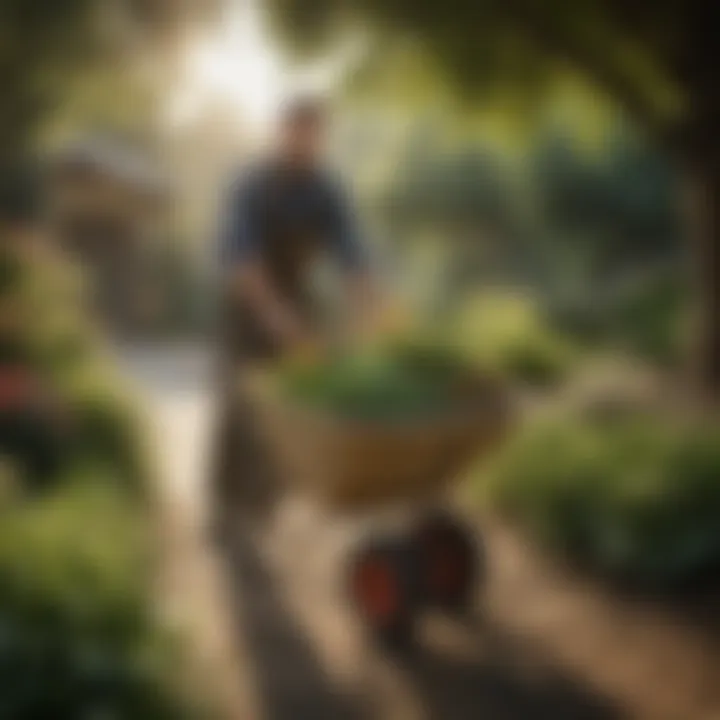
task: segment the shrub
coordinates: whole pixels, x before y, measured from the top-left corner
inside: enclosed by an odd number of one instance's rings
[[[657,418],[628,416],[607,421],[573,417],[541,422],[527,428],[507,450],[497,467],[492,488],[496,502],[543,542],[592,567],[617,575],[653,583],[672,583],[720,564],[720,427],[685,425]]]
[[[17,469],[14,464],[3,458],[0,458],[0,515],[7,504],[8,505],[15,501],[19,491],[18,482],[18,474]]]
[[[47,718],[114,717],[160,720],[186,717],[176,689],[170,687],[167,676],[171,646],[149,609],[146,598],[151,566],[147,549],[146,524],[133,503],[112,488],[114,483],[94,475],[81,483],[75,477],[62,491],[31,504],[5,512],[0,525],[0,716],[16,719]]]
[[[28,335],[29,343],[38,367],[52,377],[88,362],[97,355],[98,341],[90,326],[80,318],[75,317],[73,313],[59,309],[47,313],[43,323],[39,323],[29,330]]]
[[[485,292],[471,297],[463,303],[451,322],[450,332],[454,342],[469,356],[488,370],[499,372],[536,386],[554,385],[567,375],[574,362],[574,352],[567,341],[549,327],[534,304],[529,299],[511,293]]]
[[[558,304],[552,311],[553,324],[578,343],[586,344],[589,348],[613,345],[657,366],[674,367],[681,361],[688,338],[689,299],[690,294],[677,274],[655,273],[645,279],[636,279],[606,296],[583,296],[579,302]]]
[[[120,380],[100,367],[87,367],[64,377],[59,383],[59,390],[71,424],[76,454],[81,460],[92,461],[110,469],[113,477],[120,479],[126,487],[141,495],[146,492],[151,481],[150,450],[146,443],[147,437],[143,432],[142,418],[133,403],[131,392]]]
[[[81,460],[97,462],[112,469],[112,475],[138,490],[146,488],[150,475],[139,421],[131,400],[131,394],[113,374],[107,360],[102,356],[100,340],[82,306],[84,278],[74,267],[49,254],[31,258],[6,253],[0,257],[0,280],[4,280],[5,295],[0,296],[9,314],[8,321],[15,320],[11,328],[23,352],[23,363],[29,364],[49,394],[58,396],[60,413],[67,426],[65,436],[75,452],[67,456],[79,456]]]
[[[649,281],[637,284],[617,299],[609,314],[612,333],[628,348],[641,357],[660,365],[675,365],[681,360],[687,333],[688,303],[688,292],[675,277],[653,277]]]
[[[208,714],[195,713],[191,701],[167,680],[175,665],[170,661],[168,640],[152,613],[149,504],[143,501],[152,481],[141,423],[132,401],[132,394],[111,371],[82,306],[79,277],[52,257],[31,258],[0,255],[0,361],[24,365],[43,391],[37,421],[56,429],[62,446],[60,469],[42,488],[44,492],[28,495],[31,477],[15,451],[12,466],[0,456],[0,717],[15,720],[97,718],[177,719]],[[13,411],[1,429],[4,444],[20,445],[38,460],[40,429],[20,424],[21,414]]]

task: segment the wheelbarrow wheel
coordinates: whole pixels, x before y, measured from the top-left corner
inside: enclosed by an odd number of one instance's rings
[[[473,610],[476,588],[484,579],[486,572],[486,561],[483,543],[480,538],[459,520],[448,513],[436,513],[423,519],[417,528],[414,543],[418,553],[421,593],[425,604],[453,614],[466,615]]]
[[[373,638],[385,646],[394,649],[402,649],[412,642],[414,622],[419,603],[419,595],[415,584],[414,561],[412,549],[407,542],[392,538],[372,539],[357,550],[349,563],[349,590],[351,601]]]

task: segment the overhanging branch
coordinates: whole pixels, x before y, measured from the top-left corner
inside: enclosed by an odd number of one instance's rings
[[[508,8],[515,16],[524,18],[522,28],[528,39],[549,54],[553,54],[568,61],[578,68],[600,88],[613,98],[634,118],[640,123],[658,140],[665,143],[670,129],[667,121],[663,118],[656,105],[638,83],[608,60],[610,49],[601,54],[594,50],[590,44],[565,31],[555,23],[549,13],[540,6],[518,0],[508,0]]]

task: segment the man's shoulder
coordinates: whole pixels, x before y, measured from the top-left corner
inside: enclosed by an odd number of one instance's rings
[[[248,161],[232,173],[229,184],[233,195],[250,195],[255,196],[271,191],[278,183],[282,186],[283,171],[272,158],[260,157]],[[323,165],[313,169],[310,178],[310,184],[316,191],[334,198],[342,195],[345,185],[341,173],[332,167]]]

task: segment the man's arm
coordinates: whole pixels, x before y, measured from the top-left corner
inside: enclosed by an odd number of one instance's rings
[[[283,346],[299,343],[304,335],[304,329],[290,307],[282,299],[273,286],[261,264],[258,244],[259,239],[253,226],[253,195],[257,190],[255,177],[248,176],[231,190],[221,238],[223,280],[230,295],[245,301],[269,333]]]
[[[351,199],[338,181],[328,181],[331,206],[333,248],[346,277],[348,294],[351,304],[355,322],[361,332],[374,321],[378,308],[377,290],[373,281],[369,261],[369,255]]]
[[[290,307],[278,295],[262,267],[257,261],[248,261],[239,265],[232,273],[232,289],[240,297],[244,298],[265,328],[282,347],[294,346],[304,341],[306,334],[305,328]]]

